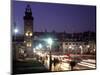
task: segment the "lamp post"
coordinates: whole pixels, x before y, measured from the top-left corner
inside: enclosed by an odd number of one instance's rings
[[[17,55],[16,51],[17,53],[16,48],[16,34],[18,33],[18,29],[16,27],[14,30],[14,34],[15,46],[14,45],[15,48],[14,53],[15,57],[14,55],[15,58],[13,59],[17,59]]]
[[[53,41],[50,37],[49,39],[48,37],[47,42],[48,43],[50,48],[48,49],[50,49],[49,52],[49,59],[50,57],[49,64],[49,69],[51,72],[52,64],[52,60],[51,49]]]
[[[14,38],[16,41],[16,34],[18,33],[18,29],[16,27],[14,30]]]

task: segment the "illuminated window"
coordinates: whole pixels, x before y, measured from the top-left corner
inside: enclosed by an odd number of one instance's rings
[[[31,43],[27,43],[27,47],[31,47]]]
[[[31,31],[29,35],[32,36],[32,35]]]
[[[28,36],[28,33],[24,34],[27,36]]]
[[[28,32],[30,31],[26,32],[26,34],[24,35],[28,36],[32,36],[32,32]]]
[[[22,48],[21,51],[22,55],[24,52],[24,50]]]

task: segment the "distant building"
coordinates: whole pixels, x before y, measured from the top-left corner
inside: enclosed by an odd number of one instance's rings
[[[52,41],[54,41],[53,45],[52,49],[53,47],[52,51],[53,50],[52,52],[60,52],[66,54],[71,53],[75,53],[79,54],[82,53],[86,53],[91,52],[92,54],[93,50],[97,49],[96,48],[96,34],[97,33],[93,32],[87,31],[89,32],[77,33],[72,33],[68,34],[70,33],[61,32],[57,33],[56,31],[55,33],[49,32],[35,32],[34,35],[34,41],[39,41],[38,44],[39,42],[42,43],[41,41],[45,42],[44,41],[43,39],[45,39],[49,37],[53,38],[54,40]]]

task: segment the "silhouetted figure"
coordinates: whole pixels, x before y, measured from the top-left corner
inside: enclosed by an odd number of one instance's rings
[[[59,59],[55,58],[54,57],[54,61],[52,62],[54,62],[54,66],[57,66],[55,65],[59,63]]]
[[[73,68],[76,64],[76,62],[75,61],[71,61],[70,63],[71,69],[73,72]]]

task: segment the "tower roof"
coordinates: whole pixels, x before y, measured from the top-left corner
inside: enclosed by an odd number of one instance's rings
[[[28,4],[26,7],[26,8],[25,12],[30,13],[32,13],[30,5]]]
[[[25,9],[25,14],[24,19],[32,19],[33,21],[32,12],[30,5],[28,4]]]

